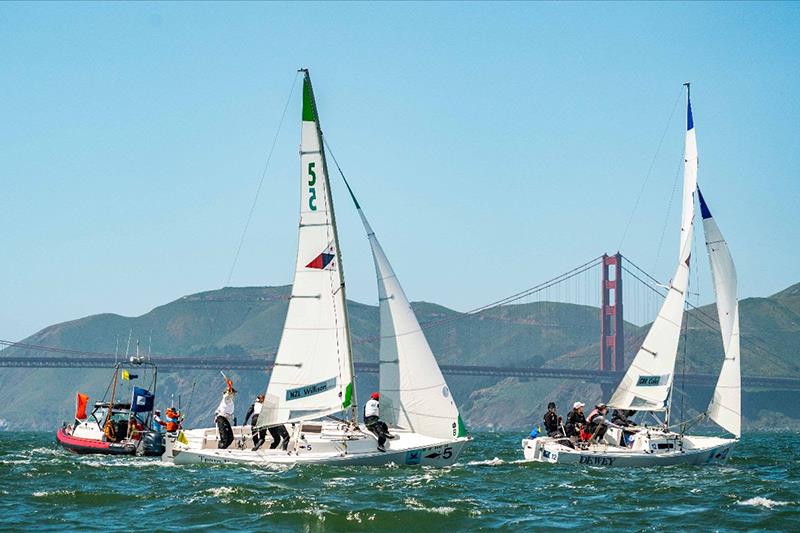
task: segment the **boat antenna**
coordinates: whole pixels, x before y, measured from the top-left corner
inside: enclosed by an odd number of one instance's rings
[[[130,344],[132,339],[132,327],[129,331],[129,335],[126,347],[125,358],[127,360],[129,353]]]

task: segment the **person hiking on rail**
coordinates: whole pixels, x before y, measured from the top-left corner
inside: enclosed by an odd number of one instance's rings
[[[364,421],[365,425],[378,439],[378,444],[377,449],[382,452],[386,451],[384,445],[387,439],[393,439],[396,437],[389,433],[388,426],[386,423],[380,420],[380,404],[379,406],[380,394],[375,391],[371,396],[370,400],[366,402],[364,409]]]

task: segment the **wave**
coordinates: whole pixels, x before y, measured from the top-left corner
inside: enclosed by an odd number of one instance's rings
[[[754,497],[747,500],[737,502],[738,505],[749,506],[757,506],[764,507],[768,509],[771,509],[775,507],[789,505],[790,502],[786,502],[773,500],[763,497],[758,497]]]

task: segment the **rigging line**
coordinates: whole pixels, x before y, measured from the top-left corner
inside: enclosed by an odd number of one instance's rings
[[[749,333],[745,336],[740,336],[741,341],[752,349],[765,355],[782,360],[780,356],[767,348],[768,344],[764,339],[752,333]],[[695,314],[694,318],[703,325],[716,332],[721,333],[719,325],[718,318],[708,314],[699,307],[688,301],[685,303]],[[630,270],[624,267],[622,269],[660,297],[665,297],[665,294],[643,280]],[[648,277],[659,283],[654,278],[638,267],[636,267]],[[628,260],[628,264],[636,265]]]
[[[276,145],[284,120],[286,114],[299,76],[299,72],[296,73],[280,119],[278,127],[274,137],[260,178],[259,183],[240,238],[228,276],[226,281],[225,286],[229,286],[250,224],[256,207],[257,203]]]
[[[0,345],[16,348],[69,354],[74,355],[104,357],[110,359],[114,357],[114,353],[104,352],[97,352],[76,350],[43,345],[37,345],[5,340],[0,340]],[[203,360],[205,358],[224,360],[232,356],[228,354],[194,355],[162,355],[157,356],[164,358],[199,359]],[[246,356],[254,358],[272,356],[276,354],[275,350],[269,352],[250,354]]]
[[[603,256],[598,256],[556,277],[525,290],[511,295],[496,301],[464,312],[465,315],[474,314],[479,312],[524,298],[533,294],[535,290],[546,285],[551,284],[559,283],[583,272],[584,267],[589,266],[591,269]],[[322,140],[330,155],[343,181],[347,184],[348,182],[336,157],[327,138],[323,134]],[[575,271],[580,270],[580,272]]]
[[[663,131],[655,153],[653,157],[641,187],[630,216],[624,231],[619,245],[617,249],[621,249],[626,237],[645,189],[650,177],[657,158],[670,125],[679,101],[683,93],[683,87],[682,85],[674,103],[673,107],[666,125]]]
[[[657,249],[653,267],[652,270],[655,271],[658,265],[669,220],[669,218],[674,201],[675,193],[677,189],[678,179],[683,161],[682,159],[679,163],[675,174],[672,191],[670,197],[659,242]]]

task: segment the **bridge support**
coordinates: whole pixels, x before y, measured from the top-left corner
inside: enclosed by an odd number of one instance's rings
[[[601,372],[624,372],[624,332],[623,309],[623,288],[621,272],[622,263],[622,257],[619,252],[611,256],[604,254],[602,258],[601,303],[601,324],[600,355],[599,368]],[[603,388],[603,397],[607,399],[614,390],[604,383]]]

